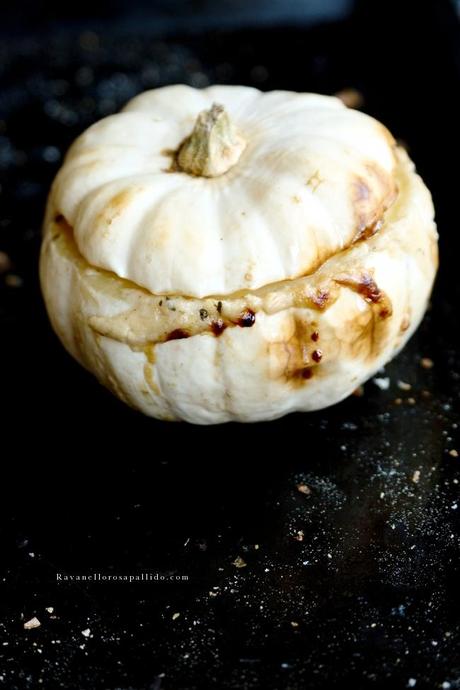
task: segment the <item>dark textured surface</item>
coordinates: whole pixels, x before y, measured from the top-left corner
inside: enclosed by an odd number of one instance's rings
[[[376,3],[373,18],[365,17],[365,2],[351,23],[305,31],[287,29],[167,40],[89,33],[13,41],[0,45],[0,250],[11,256],[12,268],[0,277],[2,444],[0,596],[0,688],[182,690],[196,688],[334,688],[352,680],[355,688],[460,688],[458,594],[458,516],[460,359],[458,325],[458,175],[451,173],[448,159],[458,161],[459,84],[457,27],[444,2],[418,7],[418,30],[409,41],[410,15],[393,21],[392,2]],[[441,235],[442,267],[429,316],[404,353],[385,369],[391,387],[383,391],[369,381],[363,394],[322,413],[292,416],[271,424],[206,428],[156,423],[125,408],[68,358],[49,328],[39,294],[36,267],[40,225],[47,189],[69,143],[87,124],[113,111],[138,91],[178,80],[201,86],[213,81],[330,93],[351,85],[363,91],[366,110],[380,118],[409,145],[411,154],[434,193]],[[154,572],[188,575],[188,582],[81,583],[56,582],[56,574],[95,572],[107,574]],[[25,632],[23,624],[36,615],[41,627]],[[430,357],[435,366],[425,370],[419,358]],[[398,380],[411,384],[410,391],[398,388]],[[246,566],[233,565],[238,555]]]

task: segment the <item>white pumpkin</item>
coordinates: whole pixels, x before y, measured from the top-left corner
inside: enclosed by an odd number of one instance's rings
[[[397,353],[416,328],[424,314],[437,268],[437,238],[431,197],[405,152],[397,147],[389,132],[374,119],[345,107],[337,98],[285,92],[262,93],[253,88],[217,86],[202,90],[176,85],[147,92],[133,99],[122,112],[94,124],[73,144],[53,185],[47,206],[40,270],[43,293],[53,327],[69,352],[127,403],[156,418],[204,424],[274,419],[295,410],[315,410],[342,400]]]

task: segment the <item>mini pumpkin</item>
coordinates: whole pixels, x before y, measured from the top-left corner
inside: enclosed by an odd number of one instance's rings
[[[332,405],[347,396],[401,350],[424,314],[437,267],[437,237],[430,194],[406,154],[377,120],[346,107],[334,97],[277,91],[264,94],[253,88],[220,86],[199,90],[177,84],[144,93],[130,101],[122,111],[91,126],[71,147],[50,191],[45,221],[40,270],[42,289],[52,325],[68,351],[125,402],[153,417],[204,424],[274,419],[292,411],[309,411]]]

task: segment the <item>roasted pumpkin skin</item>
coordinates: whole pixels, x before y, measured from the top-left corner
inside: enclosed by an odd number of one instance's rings
[[[120,113],[96,123],[73,144],[51,189],[46,214],[40,266],[42,289],[52,325],[69,352],[124,401],[151,416],[204,424],[273,419],[295,410],[311,411],[339,402],[403,348],[423,316],[437,269],[437,237],[431,196],[408,158],[381,124],[329,97],[283,92],[262,93],[246,87],[212,87],[201,91],[178,85],[140,94]]]

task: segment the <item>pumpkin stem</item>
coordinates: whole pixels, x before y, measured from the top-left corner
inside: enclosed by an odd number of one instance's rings
[[[213,104],[209,110],[202,111],[198,116],[193,130],[190,136],[183,142],[178,151],[177,158],[177,164],[181,170],[191,175],[207,177],[216,177],[225,173],[236,164],[245,147],[246,143],[233,124],[223,106],[218,104]]]

